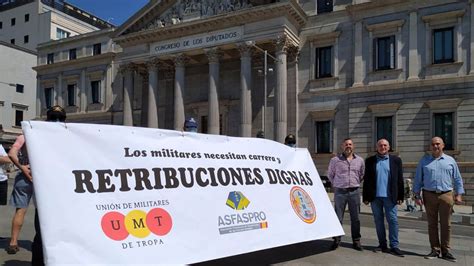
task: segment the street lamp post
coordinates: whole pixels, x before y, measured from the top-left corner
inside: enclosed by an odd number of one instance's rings
[[[266,116],[267,98],[267,88],[268,64],[267,59],[268,61],[268,57],[272,58],[274,61],[279,62],[279,60],[273,56],[269,54],[267,50],[260,47],[256,45],[254,41],[246,41],[246,44],[254,47],[258,50],[264,53],[264,68],[263,72],[264,78],[264,101],[262,109],[262,130],[264,134],[264,138],[266,136],[265,121]]]

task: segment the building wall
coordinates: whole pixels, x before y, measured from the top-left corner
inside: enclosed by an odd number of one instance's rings
[[[39,7],[37,2],[31,2],[33,3],[26,4],[13,9],[7,10],[0,13],[0,20],[4,26],[0,30],[0,40],[9,43],[11,39],[15,39],[15,45],[26,48],[31,50],[35,50],[38,43],[40,39],[38,34],[39,26],[39,16],[38,9]],[[29,42],[24,44],[24,38],[25,34],[29,36]],[[29,21],[25,23],[25,14],[29,14]],[[11,27],[11,19],[15,17],[15,25]]]
[[[8,64],[4,63],[0,64],[0,122],[4,131],[10,133],[21,132],[20,127],[15,126],[15,110],[23,111],[23,116],[24,120],[30,120],[36,117],[35,103],[36,99],[36,80],[35,82],[36,73],[32,68],[36,63],[36,53],[4,43],[0,43],[0,62],[8,62]],[[24,86],[24,92],[20,93],[16,92],[16,87],[4,83],[15,84],[20,84]],[[2,137],[0,137],[0,142],[3,142]]]

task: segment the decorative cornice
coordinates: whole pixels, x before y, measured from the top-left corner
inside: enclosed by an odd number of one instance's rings
[[[366,26],[367,30],[369,31],[382,30],[380,29],[386,30],[392,28],[397,28],[403,26],[403,25],[405,21],[404,19],[399,19],[401,20],[387,21],[389,22],[378,23],[367,25]]]
[[[214,16],[203,19],[180,23],[173,25],[136,32],[134,32],[116,37],[114,41],[123,47],[131,46],[143,43],[147,43],[176,38],[186,35],[204,33],[213,30],[225,29],[230,27],[264,20],[280,16],[285,16],[299,29],[304,26],[307,20],[306,14],[295,0],[288,1],[265,5],[254,7],[233,12]]]
[[[431,23],[434,21],[447,20],[451,19],[455,19],[464,15],[465,11],[464,9],[460,9],[462,10],[457,10],[448,12],[438,13],[430,15],[422,16],[421,19],[426,23]]]
[[[462,101],[462,99],[460,98],[450,98],[452,99],[447,99],[435,100],[427,101],[426,104],[430,109],[452,109],[457,108]]]
[[[379,104],[369,105],[367,108],[373,113],[391,112],[395,112],[400,108],[401,104],[399,103],[389,103],[385,104]]]

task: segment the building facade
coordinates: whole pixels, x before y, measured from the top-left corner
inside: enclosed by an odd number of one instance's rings
[[[36,46],[40,43],[46,42],[50,40],[57,40],[89,32],[112,27],[112,25],[101,19],[62,0],[0,0],[0,40],[32,50],[36,50]]]
[[[77,36],[69,42],[52,42],[39,46],[38,114],[44,115],[47,106],[63,102],[69,95],[69,80],[76,88],[71,97],[79,100],[69,110],[72,120],[181,130],[186,116],[197,118],[202,133],[249,137],[264,129],[266,137],[281,142],[288,133],[296,133],[298,146],[308,148],[321,175],[325,175],[329,160],[339,149],[339,145],[344,138],[351,137],[359,154],[364,157],[374,154],[376,140],[383,137],[390,141],[393,152],[403,159],[406,178],[412,178],[418,161],[428,151],[431,137],[435,135],[443,137],[446,143],[446,153],[455,157],[460,166],[467,192],[465,198],[471,205],[474,200],[474,29],[474,3],[467,1],[429,0],[425,1],[377,0],[370,1],[292,0],[245,0],[173,1],[151,1],[117,29],[92,35]],[[101,61],[98,56],[86,52],[84,57],[70,60],[65,55],[70,47],[78,46],[85,52],[96,43],[110,47],[110,56]],[[47,59],[52,52],[55,57],[54,63]]]
[[[8,149],[8,145],[21,131],[19,123],[22,119],[29,120],[37,116],[36,103],[37,96],[36,73],[31,69],[37,65],[36,54],[37,45],[52,40],[57,40],[84,34],[102,29],[111,29],[112,25],[101,19],[61,0],[0,0],[0,84],[0,109],[0,126],[2,130],[0,137],[0,144],[4,144]],[[82,56],[82,51],[77,51],[77,56]],[[48,60],[55,60],[53,53]],[[76,56],[72,51],[70,56]],[[34,57],[34,62],[30,59]]]
[[[21,133],[21,121],[34,119],[37,115],[35,107],[36,99],[36,72],[32,69],[36,64],[37,60],[37,56],[36,52],[0,41],[0,71],[0,145],[3,143],[12,143],[15,139],[17,135]]]

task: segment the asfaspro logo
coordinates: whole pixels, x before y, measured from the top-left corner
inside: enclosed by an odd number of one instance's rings
[[[236,233],[251,230],[264,229],[268,227],[268,223],[267,218],[265,212],[261,211],[249,211],[248,206],[250,205],[250,201],[242,192],[238,191],[233,191],[228,194],[226,202],[227,206],[236,211],[236,212],[219,216],[218,217],[218,222],[219,232],[221,235],[225,234]]]
[[[101,227],[105,235],[111,239],[116,241],[120,241],[124,240],[131,235],[137,238],[146,238],[152,233],[158,236],[162,236],[166,235],[171,231],[173,222],[170,214],[164,208],[155,208],[146,212],[142,210],[132,210],[125,215],[116,211],[109,212],[104,215],[101,220]]]

